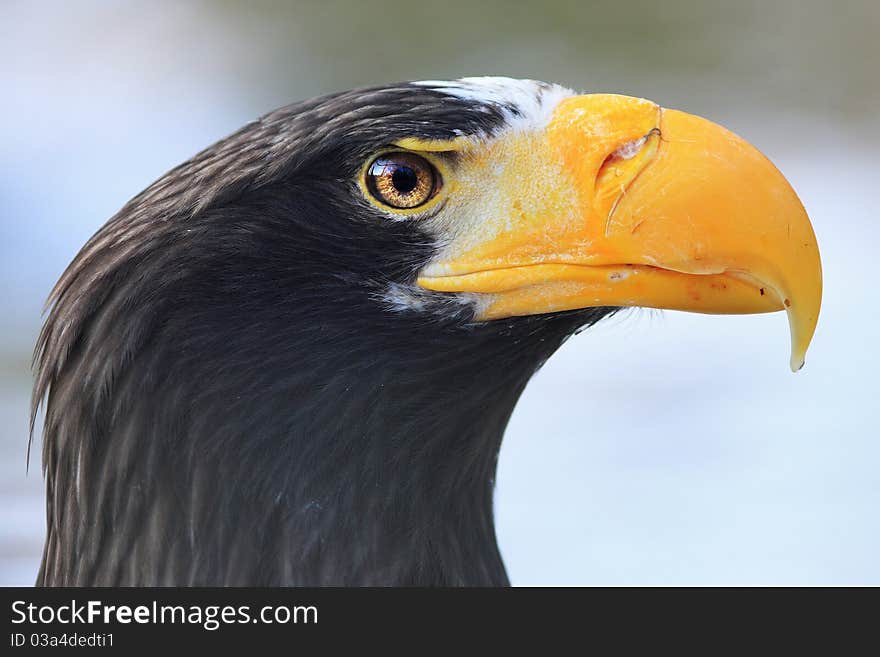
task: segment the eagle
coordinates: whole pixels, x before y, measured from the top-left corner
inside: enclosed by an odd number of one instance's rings
[[[110,218],[79,251],[51,292],[48,314],[35,348],[31,434],[38,411],[44,411],[42,457],[46,486],[46,535],[38,586],[210,585],[215,586],[502,586],[510,583],[496,543],[492,490],[502,437],[517,400],[533,374],[571,335],[628,306],[716,313],[787,312],[792,339],[791,368],[800,369],[818,319],[822,284],[818,246],[807,214],[789,183],[766,157],[740,137],[705,119],[626,95],[576,93],[562,86],[528,80],[488,77],[410,82],[341,92],[285,106],[252,122],[162,176]]]

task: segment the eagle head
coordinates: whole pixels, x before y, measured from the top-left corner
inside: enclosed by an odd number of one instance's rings
[[[788,312],[792,336],[792,368],[800,368],[818,317],[822,281],[817,246],[808,218],[790,185],[767,159],[740,137],[704,119],[635,98],[606,94],[579,95],[558,85],[499,77],[397,84],[332,94],[273,111],[179,165],[132,199],[87,242],[57,283],[36,351],[34,407],[45,402],[43,460],[47,481],[47,539],[39,581],[45,584],[501,584],[507,581],[495,541],[491,494],[500,439],[515,403],[532,374],[570,334],[625,305],[720,313]]]

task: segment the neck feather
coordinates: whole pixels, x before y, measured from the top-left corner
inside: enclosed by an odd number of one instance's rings
[[[88,375],[96,360],[72,354],[67,371],[49,393],[44,457],[49,478],[50,524],[40,582],[46,584],[133,585],[504,585],[508,581],[495,539],[492,502],[497,457],[506,423],[530,376],[585,317],[561,316],[472,325],[425,328],[423,317],[395,316],[392,330],[363,316],[337,329],[308,322],[260,336],[261,317],[248,316],[248,326],[236,326],[236,318],[226,316],[216,330],[201,330],[213,320],[205,314],[180,326],[202,328],[192,336],[168,319],[142,354],[115,369],[111,379]]]

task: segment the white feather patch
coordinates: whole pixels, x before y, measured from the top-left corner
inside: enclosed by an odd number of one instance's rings
[[[457,310],[464,306],[470,306],[475,314],[479,314],[489,303],[487,296],[470,293],[458,293],[439,295],[414,285],[390,283],[379,297],[382,302],[389,308],[397,312],[417,311],[419,312],[432,310],[436,312],[453,311]]]
[[[429,80],[413,83],[459,98],[493,106],[501,109],[507,120],[507,127],[513,129],[541,129],[548,124],[555,108],[562,99],[574,95],[572,90],[559,85],[530,80],[516,79],[505,77],[469,77],[451,81]],[[516,108],[511,112],[510,107]]]

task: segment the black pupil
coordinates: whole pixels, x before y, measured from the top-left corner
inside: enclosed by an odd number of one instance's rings
[[[392,175],[392,183],[395,189],[402,194],[407,194],[413,191],[418,186],[418,173],[412,168],[405,165],[399,165],[394,168]]]

